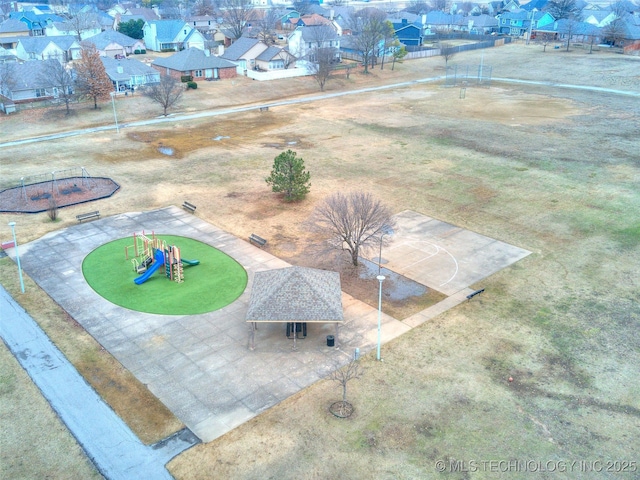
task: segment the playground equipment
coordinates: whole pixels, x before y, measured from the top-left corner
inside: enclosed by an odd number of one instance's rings
[[[131,259],[134,270],[140,275],[133,281],[139,285],[143,283],[151,277],[151,275],[164,266],[164,273],[167,278],[181,284],[184,280],[183,264],[192,265],[199,265],[199,260],[186,260],[182,259],[179,247],[173,245],[169,245],[164,241],[156,237],[152,231],[151,237],[147,237],[143,230],[142,234],[133,234],[134,245],[125,246],[125,257],[128,261],[131,252],[136,257]]]

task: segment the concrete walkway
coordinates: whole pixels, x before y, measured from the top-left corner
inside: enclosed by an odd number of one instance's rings
[[[108,479],[121,480],[173,479],[164,466],[171,458],[197,442],[195,437],[184,431],[155,446],[145,446],[130,429],[86,382],[30,316],[17,304],[4,288],[0,287],[0,336],[64,423],[72,433],[100,473]]]

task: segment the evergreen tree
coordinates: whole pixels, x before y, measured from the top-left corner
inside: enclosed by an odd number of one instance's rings
[[[310,189],[310,174],[305,168],[303,159],[297,157],[295,152],[288,150],[275,157],[271,175],[265,179],[266,183],[272,186],[272,191],[278,193],[284,193],[284,197],[286,201],[298,200],[304,198]]]
[[[142,39],[144,35],[143,32],[144,20],[140,19],[134,21],[133,19],[126,22],[119,23],[117,30],[121,33],[135,39]]]

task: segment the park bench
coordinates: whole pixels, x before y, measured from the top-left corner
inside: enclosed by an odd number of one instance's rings
[[[195,213],[196,207],[196,206],[186,201],[185,201],[182,206],[185,209],[191,212],[191,213]]]
[[[266,240],[262,238],[257,235],[253,234],[251,234],[249,238],[250,243],[252,243],[256,244],[261,247],[263,247],[267,242]]]
[[[92,211],[94,212],[83,213],[85,214],[80,214],[76,216],[78,222],[82,222],[82,221],[100,217],[100,215],[99,211]]]
[[[264,107],[260,107],[260,112],[265,112],[269,110],[269,107],[267,106],[262,106]]]
[[[470,300],[477,295],[478,295],[484,292],[485,291],[484,287],[483,289],[478,290],[466,296],[467,300]]]

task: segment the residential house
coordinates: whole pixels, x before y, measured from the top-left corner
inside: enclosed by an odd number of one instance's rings
[[[498,31],[498,20],[494,17],[488,15],[482,14],[484,15],[474,16],[468,17],[468,29],[469,33],[473,34],[484,35],[490,34]]]
[[[145,22],[143,29],[144,36],[143,38],[147,49],[153,51],[177,51],[194,47],[204,50],[205,44],[205,39],[204,35],[187,23],[181,20],[157,20]]]
[[[299,20],[300,16],[299,12],[294,10],[284,9],[278,9],[276,12],[278,19],[275,28],[278,30],[293,30],[297,24]]]
[[[99,53],[101,57],[110,57],[115,58],[119,56],[124,56],[133,54],[146,49],[143,41],[135,39],[116,31],[111,30],[103,32],[87,39],[86,42],[94,45]]]
[[[423,39],[424,27],[420,17],[416,16],[415,20],[411,22],[404,16],[399,19],[397,18],[389,19],[393,25],[395,31],[395,35],[400,43],[409,46],[419,46],[423,44]]]
[[[1,23],[0,24],[0,39],[6,37],[25,36],[29,36],[30,30],[26,23],[15,19],[8,19]]]
[[[291,68],[295,68],[295,57],[292,55],[285,49],[275,46],[270,46],[255,58],[255,69],[262,71],[269,71],[286,69]]]
[[[530,1],[522,5],[521,8],[522,9],[529,12],[534,11],[543,11],[545,8],[548,2],[548,0],[530,0]]]
[[[10,12],[10,19],[18,20],[25,23],[28,27],[30,32],[30,36],[42,36],[46,35],[46,28],[56,22],[63,22],[65,18],[52,14],[36,14],[32,12]]]
[[[38,101],[51,100],[59,97],[59,93],[58,88],[52,87],[46,72],[47,66],[47,62],[56,60],[46,60],[21,63],[15,63],[11,65],[12,75],[14,82],[5,88],[3,95],[12,101],[17,104]]]
[[[20,37],[15,49],[15,54],[20,60],[27,61],[56,59],[62,63],[81,58],[81,47],[75,36],[60,36],[58,37]]]
[[[124,91],[133,91],[139,87],[152,84],[156,84],[160,82],[160,72],[154,68],[144,63],[137,60],[127,58],[121,59],[116,59],[106,56],[100,57],[106,72],[114,86],[114,90],[119,92]]]
[[[584,22],[589,23],[597,27],[603,27],[610,24],[610,23],[617,18],[616,14],[610,10],[596,10],[594,11],[585,12],[585,16],[583,19]]]
[[[240,74],[245,74],[245,70],[254,69],[256,64],[255,61],[258,56],[269,48],[267,45],[258,39],[246,37],[242,37],[238,39],[226,49],[221,58],[234,63],[237,67],[237,72]]]
[[[427,33],[432,34],[439,32],[461,31],[463,24],[466,30],[468,23],[467,17],[457,14],[454,15],[441,12],[442,11],[432,11],[427,14],[424,21],[424,25]]]
[[[602,29],[595,26],[589,23],[583,22],[578,22],[565,19],[561,19],[545,25],[536,27],[534,30],[535,35],[544,34],[552,34],[556,40],[560,40],[576,42],[593,43],[598,43],[602,35]]]
[[[330,48],[335,50],[334,58],[334,62],[340,62],[341,58],[340,53],[340,43],[341,39],[332,27],[321,25],[323,26],[300,27],[293,31],[288,38],[288,51],[300,60],[308,60],[313,57],[314,51],[319,48]]]
[[[152,67],[161,73],[179,79],[184,76],[191,76],[194,81],[226,79],[237,77],[236,65],[226,59],[210,55],[208,51],[204,51],[197,48],[192,47],[179,52],[167,58],[158,58],[152,63]]]
[[[502,13],[499,17],[499,32],[505,34],[513,36],[524,36],[529,33],[554,22],[555,20],[552,15],[547,12],[532,11],[528,12],[524,10],[520,10],[515,12],[508,12]]]
[[[52,22],[45,28],[45,36],[66,36],[68,35],[77,36],[78,32],[72,22]],[[80,36],[80,40],[84,40],[89,37],[99,34],[103,29],[97,19],[90,25],[88,25],[79,32]]]
[[[206,35],[208,34],[211,35],[217,31],[219,26],[216,17],[209,15],[194,15],[187,18],[186,21],[194,28]]]

